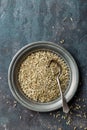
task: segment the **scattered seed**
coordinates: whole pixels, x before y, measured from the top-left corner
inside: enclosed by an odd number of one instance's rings
[[[81,101],[80,97],[78,100]]]
[[[66,16],[63,20],[65,22],[67,18]]]
[[[3,99],[5,99],[5,96],[3,94]]]
[[[70,114],[72,115],[73,114],[70,110]]]
[[[29,115],[32,117],[33,117],[33,114]]]
[[[16,104],[18,102],[14,100],[14,104]]]
[[[76,106],[75,109],[79,110],[81,107],[82,106]]]
[[[86,106],[87,105],[83,105],[84,109]]]
[[[49,114],[52,115],[52,113]]]
[[[86,113],[83,113],[83,116],[86,120],[87,115],[86,117]]]
[[[56,116],[54,113],[53,115],[54,119]]]
[[[81,100],[84,102],[85,100],[86,99]]]
[[[66,117],[64,116],[62,116],[62,119],[66,119]]]
[[[61,122],[61,120],[58,120],[58,122]]]
[[[54,29],[54,26],[52,26],[52,29]]]
[[[82,126],[79,127],[82,128]]]
[[[57,119],[60,115],[61,114],[56,114],[56,117]]]
[[[71,18],[70,16],[70,20],[73,22],[72,16]]]
[[[75,127],[74,127],[74,130],[78,129]]]
[[[20,120],[22,119],[21,115],[20,118],[19,116]]]
[[[6,103],[8,104],[10,102],[7,101]]]
[[[70,125],[71,121],[69,120],[65,123],[68,125]]]
[[[62,128],[58,128],[58,130],[62,130]]]
[[[14,108],[18,105],[16,104],[14,104],[13,107]]]
[[[64,43],[64,39],[59,42],[63,44]]]
[[[81,114],[76,114],[77,117],[82,117]]]

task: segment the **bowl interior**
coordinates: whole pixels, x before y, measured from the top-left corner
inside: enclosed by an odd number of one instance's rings
[[[66,59],[57,52],[53,52],[55,51],[53,50],[50,49],[50,50],[46,48],[42,49],[44,48],[37,49],[35,48],[32,50],[33,49],[29,50],[28,50],[22,54],[21,55],[16,62],[16,64],[14,66],[13,72],[14,78],[13,76],[13,81],[15,88],[15,89],[18,93],[25,101],[30,102],[36,103],[39,104],[47,104],[60,100],[60,97],[59,97],[53,101],[48,102],[46,103],[42,103],[34,101],[30,99],[26,96],[25,95],[21,89],[20,90],[20,85],[18,81],[18,74],[20,67],[21,64],[25,59],[28,55],[36,51],[42,50],[46,51],[50,51],[57,54],[61,56],[67,64],[68,68],[70,68],[68,63],[67,63]],[[69,83],[64,93],[66,94],[69,89],[70,85],[70,81],[69,79]],[[71,77],[71,72],[70,74],[70,79]]]

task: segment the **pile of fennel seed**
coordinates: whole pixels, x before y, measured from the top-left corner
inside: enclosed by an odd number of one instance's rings
[[[58,67],[56,63],[52,63],[48,68],[48,63],[53,59],[54,59],[60,64],[62,68],[62,72],[59,78],[61,83],[62,90],[64,93],[67,88],[69,80],[69,68],[63,58],[62,58],[56,54],[52,52],[48,51],[41,50],[39,51],[34,52],[30,54],[29,54],[21,64],[19,70],[18,75],[18,79],[20,86],[20,87],[23,92],[29,99],[39,102],[48,102],[52,101],[56,99],[60,96],[60,94],[55,74],[56,74],[58,70],[57,66]]]

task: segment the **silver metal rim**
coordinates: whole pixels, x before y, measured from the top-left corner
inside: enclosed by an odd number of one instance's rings
[[[17,86],[14,86],[13,81],[13,72],[14,64],[16,64],[17,58],[22,54],[25,52],[26,52],[27,49],[32,48],[36,46],[38,47],[39,46],[43,46],[45,45],[47,47],[51,46],[51,48],[55,48],[62,53],[64,57],[68,62],[70,66],[72,73],[72,78],[70,87],[68,91],[65,95],[65,97],[68,103],[71,100],[75,93],[77,89],[79,80],[79,73],[77,65],[74,59],[68,51],[62,47],[54,43],[46,41],[41,41],[37,42],[31,43],[25,46],[16,53],[11,62],[9,66],[8,73],[8,81],[9,87],[12,93],[16,100],[22,104],[22,105],[31,110],[42,112],[46,112],[58,109],[61,107],[62,107],[62,102],[61,98],[59,101],[59,99],[49,103],[37,103],[39,104],[32,102],[28,102],[22,98],[16,90],[15,87]]]

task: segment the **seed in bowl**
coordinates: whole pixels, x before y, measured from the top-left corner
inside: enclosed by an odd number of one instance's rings
[[[39,102],[48,102],[52,101],[56,99],[60,96],[60,93],[56,78],[58,70],[58,68],[57,64],[52,62],[49,67],[49,62],[54,59],[57,63],[61,65],[62,71],[60,76],[59,77],[59,78],[61,85],[62,90],[64,93],[67,88],[69,81],[69,68],[67,64],[62,57],[50,51],[47,51],[41,50],[39,51],[33,52],[27,56],[23,62],[21,63],[18,74],[18,80],[20,85],[21,91],[30,99]]]

